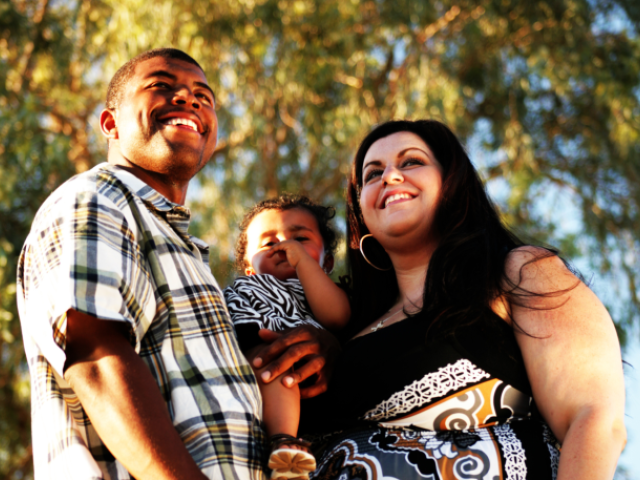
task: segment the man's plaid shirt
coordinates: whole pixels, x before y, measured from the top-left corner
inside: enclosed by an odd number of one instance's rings
[[[102,443],[71,388],[64,379],[67,310],[72,309],[102,319],[129,323],[131,343],[154,375],[175,426],[197,464],[208,477],[220,479],[262,479],[263,441],[260,395],[253,372],[239,350],[221,293],[208,265],[208,245],[187,233],[190,210],[172,203],[124,169],[103,164],[68,181],[48,198],[37,214],[22,253],[18,270],[18,303],[31,375],[33,452],[36,479],[129,479],[129,475]]]

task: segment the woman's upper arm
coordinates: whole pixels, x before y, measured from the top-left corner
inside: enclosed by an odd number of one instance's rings
[[[557,256],[548,254],[546,250],[533,247],[522,247],[509,254],[505,267],[506,276],[511,283],[517,285],[507,303],[515,325],[516,339],[521,349],[536,405],[558,439],[562,442],[572,422],[579,416],[595,414],[607,422],[622,422],[624,413],[624,384],[620,348],[613,322],[604,306],[591,290],[572,273]]]

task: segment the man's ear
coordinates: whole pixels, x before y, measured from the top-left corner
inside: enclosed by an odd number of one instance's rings
[[[245,275],[249,276],[257,274],[255,270],[250,266],[249,266],[245,268]]]
[[[101,112],[100,119],[100,125],[102,133],[108,140],[113,140],[118,138],[118,133],[116,125],[115,116],[115,112],[108,109],[106,109]]]
[[[322,266],[323,270],[327,273],[327,275],[331,274],[334,268],[334,256],[331,254],[327,254],[325,258]]]

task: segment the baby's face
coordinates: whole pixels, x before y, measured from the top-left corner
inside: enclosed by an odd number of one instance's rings
[[[267,255],[268,250],[277,243],[287,240],[294,240],[300,242],[306,252],[322,266],[324,259],[324,249],[323,240],[315,217],[309,212],[302,208],[293,208],[285,211],[273,210],[265,210],[254,217],[247,229],[247,259],[251,267],[246,269],[245,274],[270,274],[281,280],[292,278],[297,278],[296,270],[290,265],[284,252],[277,252],[272,256]]]

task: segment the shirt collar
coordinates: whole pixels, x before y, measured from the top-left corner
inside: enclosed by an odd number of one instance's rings
[[[163,212],[166,219],[175,229],[195,243],[198,247],[208,249],[208,245],[204,242],[188,233],[188,229],[191,217],[191,212],[187,207],[170,201],[161,194],[130,172],[116,165],[112,165],[107,163],[102,163],[98,167],[109,172],[121,181],[131,192],[137,196],[150,207],[158,211]]]

